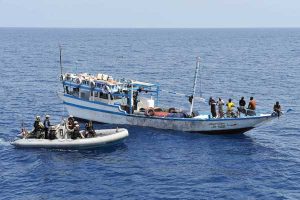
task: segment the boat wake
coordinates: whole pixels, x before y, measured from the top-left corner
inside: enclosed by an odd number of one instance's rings
[[[10,146],[10,142],[5,140],[4,138],[0,138],[0,146]]]

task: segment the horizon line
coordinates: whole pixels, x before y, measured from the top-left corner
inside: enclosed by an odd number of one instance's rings
[[[250,27],[252,26],[246,27],[71,27],[65,26],[67,27],[62,27],[48,26],[50,27],[44,26],[0,26],[0,28],[15,28],[26,29],[24,28],[33,29],[299,29],[300,27],[300,26],[280,26],[269,27],[267,26],[263,27],[257,26],[259,27]]]

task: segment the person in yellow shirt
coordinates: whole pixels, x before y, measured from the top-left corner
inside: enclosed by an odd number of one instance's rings
[[[234,110],[235,104],[233,103],[231,98],[230,98],[227,103],[226,105],[227,107],[227,114],[226,112],[227,116],[228,117],[234,117],[235,115]]]

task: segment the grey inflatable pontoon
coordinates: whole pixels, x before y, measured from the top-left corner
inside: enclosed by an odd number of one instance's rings
[[[44,148],[67,149],[84,149],[101,147],[119,142],[125,138],[129,136],[127,129],[120,128],[118,129],[109,129],[95,130],[97,136],[89,138],[83,138],[71,139],[67,137],[67,134],[58,134],[58,138],[51,140],[47,139],[25,138],[18,139],[10,143],[16,147],[27,148]],[[83,133],[83,131],[80,132]],[[65,132],[60,132],[63,133]]]

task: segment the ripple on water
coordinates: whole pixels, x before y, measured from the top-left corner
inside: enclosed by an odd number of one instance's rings
[[[300,128],[298,103],[300,78],[299,70],[300,60],[296,55],[299,44],[300,33],[299,29],[176,29],[172,30],[142,29],[0,29],[0,65],[2,81],[0,83],[0,170],[1,198],[6,199],[186,199],[299,199],[299,175],[300,154],[298,134]],[[214,97],[233,98],[235,104],[242,95],[248,100],[252,94],[257,100],[259,110],[270,111],[275,101],[279,100],[284,109],[292,108],[294,110],[279,119],[241,135],[204,135],[137,127],[123,126],[129,129],[130,137],[121,145],[102,149],[81,151],[18,149],[11,146],[9,142],[19,131],[22,122],[30,129],[35,115],[51,114],[52,123],[58,123],[63,115],[67,114],[56,94],[61,88],[58,82],[58,76],[60,72],[57,45],[58,41],[63,41],[65,53],[63,59],[64,70],[74,72],[85,71],[93,73],[100,72],[110,74],[117,78],[125,77],[139,80],[159,83],[162,89],[190,94],[193,81],[196,56],[201,56],[201,87],[197,84],[197,94],[201,92],[205,98]],[[184,109],[190,109],[186,98],[163,93],[159,104]],[[209,113],[209,105],[196,102],[196,108]],[[95,124],[95,128],[116,128],[114,125]]]

